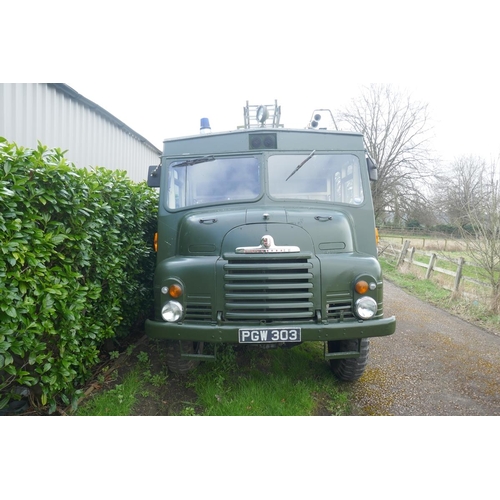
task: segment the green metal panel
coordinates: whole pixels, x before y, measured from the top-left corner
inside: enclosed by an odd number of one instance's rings
[[[311,150],[336,151],[364,151],[363,137],[360,133],[314,130],[273,129],[265,129],[265,133],[276,133],[276,148],[270,146],[269,150],[290,151]],[[163,156],[172,157],[190,155],[227,154],[238,152],[251,152],[249,141],[250,134],[255,134],[256,130],[239,130],[223,133],[219,133],[164,140]]]

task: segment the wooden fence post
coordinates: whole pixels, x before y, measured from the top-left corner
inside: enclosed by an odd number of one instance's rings
[[[405,240],[397,263],[397,267],[401,266],[403,264],[410,242],[410,240]]]
[[[415,247],[412,247],[410,251],[410,255],[409,260],[411,264],[413,263],[415,251],[416,250]]]
[[[437,256],[434,252],[431,256],[429,264],[427,270],[426,274],[425,279],[429,279],[432,271],[434,267],[437,257]]]
[[[454,292],[458,292],[462,275],[463,266],[465,262],[464,258],[460,257],[458,260],[458,265],[455,277],[454,288]]]

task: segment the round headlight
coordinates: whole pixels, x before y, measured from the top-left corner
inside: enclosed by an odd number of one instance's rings
[[[355,309],[356,315],[360,318],[364,320],[373,318],[377,311],[377,302],[373,298],[369,297],[362,297],[356,301],[355,305]]]
[[[162,311],[162,317],[165,321],[170,322],[174,322],[179,321],[182,316],[183,310],[182,306],[179,302],[173,301],[169,301],[163,306]]]

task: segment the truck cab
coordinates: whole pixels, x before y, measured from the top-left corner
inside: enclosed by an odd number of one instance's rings
[[[275,105],[244,106],[244,127],[227,132],[211,133],[165,140],[160,165],[149,167],[148,185],[160,188],[157,237],[157,260],[154,278],[155,316],[145,322],[148,337],[167,340],[167,362],[171,371],[181,373],[190,370],[201,360],[215,359],[217,354],[204,354],[206,344],[231,343],[278,347],[289,347],[305,342],[323,342],[325,358],[338,379],[352,381],[361,377],[367,363],[370,337],[389,335],[395,332],[395,317],[385,318],[383,312],[383,277],[377,257],[376,232],[370,185],[376,178],[376,166],[367,156],[361,134],[320,128],[321,118],[325,111],[315,112],[305,129],[287,129],[279,124],[280,108]]]

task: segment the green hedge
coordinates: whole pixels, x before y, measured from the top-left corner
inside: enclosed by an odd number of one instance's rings
[[[97,168],[90,170],[76,168],[66,160],[60,149],[49,150],[40,144],[36,150],[23,148],[0,138],[0,408],[6,406],[20,388],[29,387],[35,404],[54,406],[59,397],[68,404],[77,398],[82,385],[99,359],[100,350],[105,340],[126,332],[152,304],[152,280],[154,265],[153,237],[157,210],[157,194],[143,183],[137,184],[128,179],[125,172]]]

